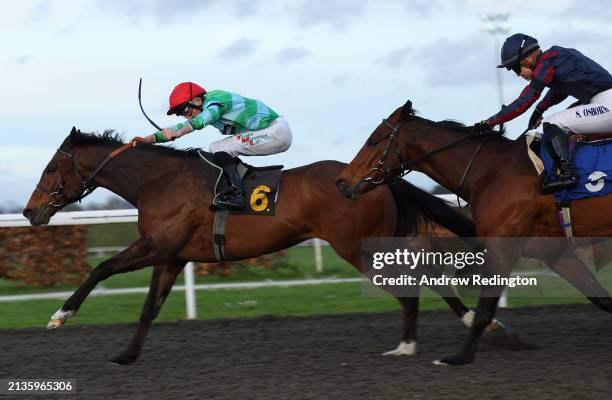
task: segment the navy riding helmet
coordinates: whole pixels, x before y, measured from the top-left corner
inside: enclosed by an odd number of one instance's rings
[[[540,48],[536,39],[530,36],[520,33],[516,33],[506,39],[501,49],[501,64],[496,67],[499,68],[505,68],[513,71],[518,74],[520,73],[520,61],[536,50]]]

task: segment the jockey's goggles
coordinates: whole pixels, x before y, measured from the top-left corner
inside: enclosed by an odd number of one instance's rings
[[[187,102],[175,108],[175,110],[174,114],[177,116],[188,116],[191,112],[192,109],[197,109],[201,110],[200,106],[195,105],[189,102]]]

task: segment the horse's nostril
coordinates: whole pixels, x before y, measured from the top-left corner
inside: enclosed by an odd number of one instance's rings
[[[27,218],[28,219],[30,219],[33,213],[33,211],[31,209],[27,208],[23,210],[23,216]]]

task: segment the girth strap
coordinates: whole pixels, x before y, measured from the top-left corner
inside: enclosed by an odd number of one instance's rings
[[[556,207],[558,211],[558,215],[561,228],[570,248],[574,248],[576,246],[572,223],[571,218],[571,214],[570,209],[571,203],[568,201],[556,201]]]
[[[213,243],[214,247],[215,257],[217,261],[221,262],[225,260],[225,255],[224,248],[225,240],[226,226],[228,211],[226,210],[221,210],[214,213],[213,230]]]

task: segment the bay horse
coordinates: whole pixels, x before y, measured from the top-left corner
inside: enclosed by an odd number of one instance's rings
[[[88,188],[104,187],[122,197],[139,210],[138,227],[141,237],[125,250],[98,265],[75,292],[51,318],[48,327],[55,328],[64,324],[78,309],[97,284],[110,276],[153,266],[150,289],[143,308],[135,336],[125,351],[112,361],[119,364],[127,364],[137,360],[151,322],[158,314],[179,273],[188,261],[216,262],[212,236],[214,215],[210,209],[212,190],[205,173],[206,165],[197,154],[195,149],[184,151],[168,147],[142,144],[130,149],[112,131],[100,135],[83,133],[73,128],[47,166],[23,213],[34,226],[48,223],[52,215],[64,206],[83,197]],[[335,161],[323,161],[283,171],[281,189],[274,216],[229,215],[227,220],[225,251],[227,260],[250,258],[287,248],[307,239],[317,237],[328,241],[337,253],[357,269],[361,271],[361,238],[371,236],[400,236],[413,235],[432,221],[461,236],[473,236],[475,230],[471,221],[450,208],[445,202],[407,183],[378,188],[358,202],[345,199],[335,188],[334,179],[346,165]],[[403,309],[404,330],[401,345],[392,354],[415,353],[418,295],[414,298],[397,298]],[[451,287],[435,289],[468,327],[474,314],[456,296]]]
[[[577,288],[595,305],[608,312],[612,312],[612,301],[607,290],[602,287],[586,266],[571,252],[562,255],[566,246],[565,239],[556,240],[551,247],[542,248],[543,239],[563,236],[558,220],[554,196],[539,194],[539,177],[528,156],[525,140],[512,141],[492,130],[481,136],[475,135],[470,128],[454,121],[435,122],[415,115],[410,100],[404,106],[397,109],[375,129],[356,156],[337,178],[336,185],[347,198],[356,198],[374,189],[380,184],[397,179],[407,171],[416,170],[426,174],[441,185],[460,196],[470,204],[477,235],[483,238],[489,251],[484,271],[500,273],[500,276],[508,276],[511,268],[521,255],[541,259],[550,268]],[[577,237],[612,237],[612,197],[589,198],[572,201],[572,216],[574,232]],[[503,286],[482,286],[475,319],[466,343],[455,356],[437,360],[436,364],[457,365],[472,363],[480,336],[494,315]],[[509,236],[517,240],[503,240]]]

